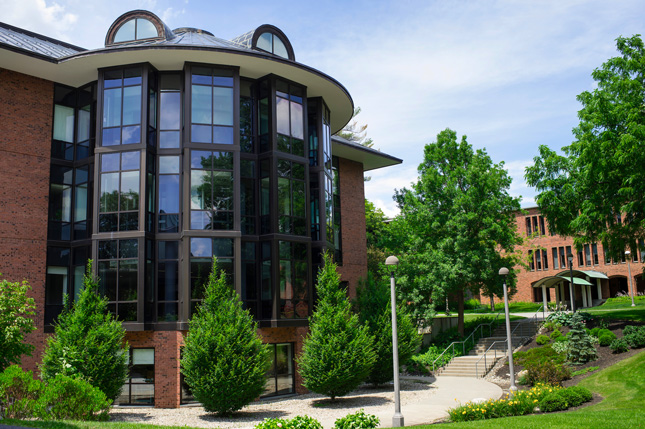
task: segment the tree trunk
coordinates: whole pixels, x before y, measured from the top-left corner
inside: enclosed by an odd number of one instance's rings
[[[464,293],[463,291],[459,291],[456,295],[457,295],[458,307],[458,331],[459,333],[463,338],[464,334]]]
[[[491,312],[495,313],[495,306],[494,297],[491,293],[490,298],[490,304]]]

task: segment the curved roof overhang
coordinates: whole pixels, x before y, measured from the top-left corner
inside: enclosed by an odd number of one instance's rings
[[[608,276],[603,273],[597,271],[589,270],[573,270],[573,276],[585,276],[591,278],[608,279]],[[557,276],[566,277],[570,277],[571,270],[564,270],[555,275]]]
[[[336,156],[358,162],[363,164],[363,171],[368,171],[395,165],[404,162],[400,159],[372,148],[366,147],[356,143],[351,142],[338,136],[332,136],[332,154]]]
[[[306,86],[308,97],[323,97],[331,112],[331,125],[332,133],[339,131],[348,123],[354,112],[353,100],[344,86],[331,77],[309,66],[261,52],[232,49],[228,48],[187,45],[146,45],[105,48],[83,52],[56,60],[11,49],[0,49],[0,67],[74,87],[78,87],[97,79],[97,69],[121,65],[148,62],[161,71],[182,69],[185,62],[191,62],[239,66],[241,76],[256,79],[269,74],[274,74],[294,81]]]
[[[539,280],[532,285],[533,288],[536,288],[544,286],[548,288],[553,287],[561,282],[565,281],[570,283],[572,278],[559,275],[555,276],[550,276]],[[577,285],[582,285],[589,286],[593,285],[593,284],[584,279],[577,277],[573,277],[573,283]]]

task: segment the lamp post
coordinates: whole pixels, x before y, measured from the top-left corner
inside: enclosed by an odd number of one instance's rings
[[[392,336],[393,358],[394,389],[395,401],[395,412],[392,419],[392,427],[404,427],[404,418],[401,413],[400,404],[399,364],[398,349],[398,336],[396,310],[395,285],[394,271],[399,262],[398,258],[394,256],[389,256],[385,262],[386,266],[390,266],[391,280],[391,303],[392,325]]]
[[[627,261],[628,266],[629,284],[631,291],[631,299],[632,303],[631,306],[633,307],[635,306],[634,299],[634,290],[633,283],[631,275],[630,262],[630,257],[631,253],[630,250],[626,250],[625,253]]]
[[[573,256],[570,252],[567,257],[568,259],[570,270],[570,292],[571,308],[572,312],[575,312],[575,304],[573,276],[572,264],[573,260]]]
[[[508,298],[507,288],[506,281],[506,277],[509,272],[508,268],[503,267],[499,271],[499,275],[503,276],[504,301],[505,309],[506,329],[507,333],[508,349],[508,355],[510,375],[510,386],[509,391],[512,393],[517,390],[515,383],[514,367],[513,362],[513,353],[512,340],[510,326],[510,320]]]

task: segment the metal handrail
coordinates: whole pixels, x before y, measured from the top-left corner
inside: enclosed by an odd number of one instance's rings
[[[435,372],[436,363],[448,350],[448,349],[452,348],[452,355],[450,361],[443,365],[441,365],[442,367],[448,364],[453,359],[455,355],[454,348],[455,344],[462,344],[462,355],[465,355],[465,349],[466,343],[477,331],[479,329],[481,333],[480,338],[483,338],[483,326],[488,326],[489,330],[489,336],[493,335],[492,334],[492,324],[497,322],[497,320],[502,313],[500,311],[496,316],[491,322],[479,324],[471,333],[468,337],[461,341],[456,341],[451,343],[433,362],[433,367],[432,371]],[[474,346],[474,337],[472,340]]]
[[[532,317],[522,321],[518,323],[515,327],[511,332],[511,338],[515,332],[520,326],[524,326],[528,323],[532,323],[536,328],[539,324],[537,317],[538,313],[540,313],[545,305],[541,305]],[[527,336],[521,336],[521,338],[525,338]]]
[[[496,341],[492,343],[489,347],[484,353],[482,357],[475,363],[476,376],[478,379],[478,366],[482,359],[484,360],[484,367],[487,368],[487,356],[488,352],[492,349],[495,344],[500,343],[504,344],[504,353],[506,353],[507,349],[507,341],[505,340],[499,340],[501,341]],[[495,356],[494,357],[495,361],[497,358],[497,349],[494,349]]]

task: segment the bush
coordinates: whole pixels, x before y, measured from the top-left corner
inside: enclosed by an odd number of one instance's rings
[[[562,326],[563,325],[555,321],[548,321],[543,324],[543,327],[549,332],[556,330],[559,330]]]
[[[190,322],[181,361],[182,372],[195,397],[204,407],[206,411],[224,415],[229,415],[247,405],[263,393],[265,386],[266,374],[270,365],[268,349],[257,334],[257,326],[248,310],[244,310],[239,296],[226,280],[226,274],[222,271],[218,272],[214,257],[211,272],[204,289],[204,298]]]
[[[565,366],[546,360],[548,361],[530,362],[525,365],[527,372],[527,380],[531,385],[535,385],[539,383],[544,383],[554,385],[561,385],[561,382],[571,378],[570,370]]]
[[[642,329],[630,334],[623,337],[632,348],[640,348],[645,347],[645,329]]]
[[[633,325],[627,325],[623,330],[623,334],[624,336],[629,335],[639,330],[641,327]]]
[[[297,359],[304,386],[311,391],[328,396],[333,400],[337,397],[346,395],[360,385],[368,376],[377,357],[373,349],[373,338],[366,327],[361,325],[357,315],[352,313],[345,291],[340,286],[340,276],[337,271],[337,267],[328,253],[324,255],[324,265],[319,271],[317,285],[319,300],[309,323],[310,330],[303,342],[303,351]]]
[[[333,429],[372,429],[376,428],[379,424],[379,420],[376,416],[364,413],[363,408],[357,412],[353,414],[349,414],[344,417],[337,419],[335,422]]]
[[[539,345],[544,345],[549,343],[550,341],[550,340],[549,336],[545,335],[538,335],[536,339],[536,343]]]
[[[573,386],[566,389],[568,390],[572,390],[577,392],[581,397],[583,399],[583,403],[591,401],[593,397],[592,393],[587,389],[583,387],[577,386]]]
[[[601,329],[600,327],[596,327],[590,330],[590,335],[594,336],[595,337],[599,337],[599,332]]]
[[[559,337],[551,346],[553,350],[561,356],[566,356],[566,355],[568,351],[569,344],[565,337]]]
[[[549,336],[550,339],[552,340],[556,340],[562,337],[562,333],[557,329],[555,329]]]
[[[83,287],[77,299],[68,310],[63,311],[55,325],[55,334],[48,339],[41,367],[42,378],[46,383],[58,375],[79,376],[101,390],[110,401],[116,399],[128,377],[127,359],[128,355],[128,347],[125,341],[125,331],[121,324],[107,309],[107,299],[100,294],[98,281],[92,276],[92,261],[89,260],[83,282]]]
[[[63,375],[57,375],[47,383],[37,403],[36,416],[44,420],[67,420],[100,421],[108,420],[108,413],[111,403],[103,392],[80,378],[74,378]]]
[[[612,332],[607,330],[604,332],[602,332],[606,330],[601,330],[601,331],[598,338],[599,340],[599,344],[604,347],[609,346],[612,342],[612,341],[616,339],[616,335]]]
[[[615,353],[621,353],[626,352],[629,350],[629,346],[627,342],[624,338],[620,338],[622,339],[616,339],[612,341],[609,347],[610,347],[614,354]]]
[[[567,360],[574,364],[582,364],[597,359],[597,354],[595,346],[591,339],[592,337],[586,332],[582,314],[579,312],[571,316],[570,324],[571,328],[567,336],[568,337],[569,345],[567,352]]]
[[[392,325],[392,321],[389,283],[375,280],[369,273],[367,279],[359,282],[356,298],[354,302],[361,324],[367,327],[370,333],[374,338],[374,348],[377,358],[366,381],[376,385],[387,383],[393,379]],[[399,307],[397,313],[398,347],[399,363],[407,363],[421,343],[421,336],[405,308]]]
[[[517,352],[513,354],[516,364],[525,366],[531,363],[536,363],[550,361],[557,363],[563,363],[565,359],[564,355],[558,353],[550,346],[544,346],[540,347],[536,347],[523,352]]]
[[[24,340],[26,335],[36,329],[33,317],[35,316],[35,300],[28,296],[31,288],[27,281],[13,283],[6,280],[0,280],[0,372],[12,364],[20,364],[22,354],[30,355],[35,347]]]
[[[446,347],[438,347],[434,345],[430,345],[426,350],[418,354],[412,356],[406,363],[406,365],[408,372],[415,372],[423,374],[429,373],[432,368],[433,362],[442,354]],[[452,359],[452,353],[449,351],[441,356],[441,358],[435,364],[437,368],[446,364]],[[456,347],[455,352],[456,352],[455,356],[461,356],[462,350]],[[389,369],[392,373],[392,368]]]
[[[323,429],[322,424],[314,418],[304,415],[306,416],[297,416],[291,419],[282,419],[278,418],[270,419],[266,419],[254,427],[257,429]]]
[[[557,392],[553,392],[538,401],[540,410],[544,412],[551,412],[565,410],[569,407],[567,400]]]
[[[575,390],[572,390],[568,388],[564,388],[556,393],[565,400],[569,407],[576,407],[580,405],[585,402],[581,394]]]
[[[13,365],[6,368],[0,375],[0,418],[8,418],[21,419],[33,417],[37,399],[43,387],[40,380],[35,380],[31,371],[23,371],[18,365]]]

